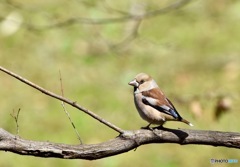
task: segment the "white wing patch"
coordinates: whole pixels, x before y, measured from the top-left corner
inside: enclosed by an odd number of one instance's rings
[[[160,105],[160,106],[158,104],[158,100],[154,98],[143,96],[142,99],[146,101],[152,106],[158,106],[162,108],[163,109],[167,111],[169,111],[171,108],[169,106],[165,105]]]
[[[167,111],[169,111],[171,108],[165,105],[163,105],[159,106]]]
[[[147,101],[150,105],[156,106],[158,101],[158,100],[155,99],[150,97],[143,96],[142,99]]]

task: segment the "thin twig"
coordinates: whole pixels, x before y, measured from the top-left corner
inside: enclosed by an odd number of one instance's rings
[[[116,51],[123,49],[127,46],[129,46],[131,42],[132,42],[138,37],[139,33],[138,31],[141,24],[143,20],[144,19],[138,19],[136,20],[130,20],[127,22],[125,27],[127,28],[126,34],[127,34],[121,41],[114,44],[109,44],[111,50]],[[105,7],[111,10],[115,11],[124,15],[144,15],[146,12],[145,6],[143,5],[139,5],[138,3],[134,3],[131,7],[130,9],[130,13],[124,12],[117,9],[114,9],[109,6],[107,6]],[[106,3],[107,5],[107,2]]]
[[[19,127],[18,120],[20,112],[21,109],[19,108],[16,115],[15,116],[15,112],[13,109],[13,113],[10,114],[12,118],[14,118],[16,124],[16,128],[17,136],[19,135]]]
[[[111,46],[111,48],[115,50],[116,49],[118,50],[124,47],[125,46],[127,46],[138,37],[139,33],[138,35],[138,30],[142,20],[138,20],[134,22],[136,23],[135,24],[133,28],[132,29],[131,33],[128,34],[130,35],[128,35],[120,42]]]
[[[110,128],[122,134],[124,131],[120,128],[113,124],[107,121],[91,111],[79,105],[76,101],[72,101],[68,99],[56,94],[45,89],[18,75],[6,69],[1,66],[0,65],[0,70],[15,78],[24,83],[41,92],[47,95],[64,102],[82,111],[90,116],[95,119],[104,124]]]
[[[105,8],[106,9],[111,12],[120,13],[118,14],[125,15],[129,15],[129,12],[124,11],[111,7],[107,1],[105,0],[103,4]]]
[[[174,10],[176,10],[182,7],[191,1],[192,0],[180,0],[178,1],[173,3],[165,7],[161,8],[160,9],[144,13],[145,14],[133,14],[129,13],[123,16],[114,18],[108,18],[96,19],[79,17],[75,17],[69,18],[63,21],[57,22],[49,25],[41,26],[37,26],[26,23],[22,25],[24,25],[31,30],[35,30],[39,31],[53,28],[57,28],[61,27],[68,26],[79,23],[82,24],[106,24],[119,23],[132,20],[140,20],[149,18],[160,15],[168,13]]]
[[[63,109],[67,116],[72,126],[73,127],[78,139],[80,142],[80,144],[84,144],[83,143],[81,139],[80,135],[77,130],[74,123],[73,122],[70,116],[70,113],[66,110],[65,105],[66,104],[62,101],[61,100],[61,104],[63,108]],[[62,81],[61,72],[59,69],[60,82],[61,90],[62,97],[64,97],[63,85]]]

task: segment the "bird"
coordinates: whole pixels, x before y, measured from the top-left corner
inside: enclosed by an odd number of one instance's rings
[[[149,130],[151,124],[154,124],[159,126],[156,128],[163,128],[163,124],[167,121],[179,121],[188,124],[189,126],[193,126],[193,124],[188,121],[180,116],[180,115],[172,103],[165,95],[161,90],[153,78],[149,75],[145,73],[138,73],[133,80],[128,83],[129,85],[134,87],[133,96],[134,94],[134,100],[135,106],[141,118],[149,123],[146,127],[142,127]]]

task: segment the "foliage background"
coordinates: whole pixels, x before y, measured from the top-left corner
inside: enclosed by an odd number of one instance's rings
[[[128,12],[136,5],[144,7],[146,11],[156,10],[174,1],[156,1],[152,0],[118,1],[77,0],[67,1],[63,0],[43,1],[14,0],[14,1],[0,1],[0,65],[56,93],[61,94],[59,76],[59,70],[62,77],[65,97],[75,100],[80,104],[111,122],[124,129],[138,129],[147,124],[139,118],[133,103],[132,88],[126,84],[139,72],[145,72],[151,74],[174,103],[181,114],[195,125],[193,129],[228,131],[239,131],[240,127],[239,119],[240,63],[240,49],[239,45],[240,37],[240,16],[239,12],[240,2],[235,0],[221,0],[217,2],[213,0],[195,0],[177,10],[143,20],[138,28],[138,36],[132,40],[126,40],[133,25],[134,21],[125,21],[117,23],[95,24],[89,24],[77,23],[69,25],[42,28],[46,25],[50,25],[73,17],[90,18],[111,18],[125,16],[117,10]],[[14,133],[16,132],[16,125],[10,114],[21,108],[19,123],[21,137],[26,139],[48,141],[73,144],[78,144],[77,138],[63,110],[59,101],[50,98],[25,85],[1,72],[0,74],[0,119],[0,127]],[[184,166],[210,166],[210,158],[223,159],[240,159],[238,150],[226,148],[193,145],[189,146],[182,146],[171,144],[152,144],[140,147],[135,151],[131,151],[125,154],[94,161],[76,160],[46,159],[16,155],[8,152],[0,152],[0,163],[2,167],[22,166],[99,166],[115,167],[124,166],[165,166],[169,167]],[[85,144],[98,143],[116,137],[118,134],[81,112],[66,106]],[[214,113],[219,96],[230,99],[230,111],[222,115],[218,120],[214,120]],[[4,21],[13,11],[22,23],[17,31],[9,34],[3,27]],[[184,124],[171,122],[164,125],[171,128],[190,128]]]

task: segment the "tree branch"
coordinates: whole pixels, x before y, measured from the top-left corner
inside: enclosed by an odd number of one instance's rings
[[[137,148],[142,145],[153,143],[173,143],[182,145],[193,144],[228,147],[240,149],[240,133],[234,132],[207,131],[199,130],[178,130],[163,128],[164,129],[144,130],[126,131],[119,128],[90,111],[82,107],[74,102],[63,97],[46,90],[14,73],[0,66],[0,70],[4,72],[26,84],[38,90],[47,95],[65,102],[82,111],[101,122],[107,126],[111,128],[120,133],[120,135],[114,139],[102,143],[96,144],[90,144],[72,145],[47,142],[36,141],[26,140],[12,134],[0,128],[0,151],[7,151],[12,152],[17,154],[41,157],[51,157],[67,159],[82,159],[93,160],[111,156],[123,153]]]
[[[120,133],[123,133],[123,130],[115,125],[107,121],[91,111],[83,107],[76,103],[76,101],[72,101],[59,95],[55,94],[54,93],[47,90],[35,84],[20,76],[0,66],[0,71],[2,71],[24,83],[41,92],[47,95],[64,102],[82,111],[100,122],[104,124],[110,128]]]
[[[131,20],[135,20],[136,21],[144,19],[149,18],[160,15],[165,14],[178,9],[182,7],[191,1],[192,0],[179,0],[175,2],[174,2],[167,6],[159,9],[157,10],[150,11],[143,14],[138,15],[136,14],[132,14],[127,12],[126,11],[124,16],[113,18],[107,18],[95,19],[89,18],[75,17],[69,18],[63,21],[54,23],[49,25],[41,26],[40,26],[31,25],[27,23],[23,24],[28,28],[32,30],[44,30],[53,28],[57,28],[61,27],[68,26],[78,23],[83,24],[106,24],[119,23]]]
[[[94,160],[115,155],[123,153],[134,149],[142,145],[153,143],[174,143],[182,145],[193,144],[219,146],[234,148],[240,148],[240,133],[228,132],[211,131],[193,130],[181,130],[167,129],[159,130],[155,129],[154,131],[148,130],[125,131],[124,133],[116,138],[103,143],[95,144],[72,145],[52,143],[50,142],[45,142],[26,140],[19,138],[0,128],[0,151],[9,151],[17,154],[33,156],[42,157],[51,157],[67,159],[79,159]]]

